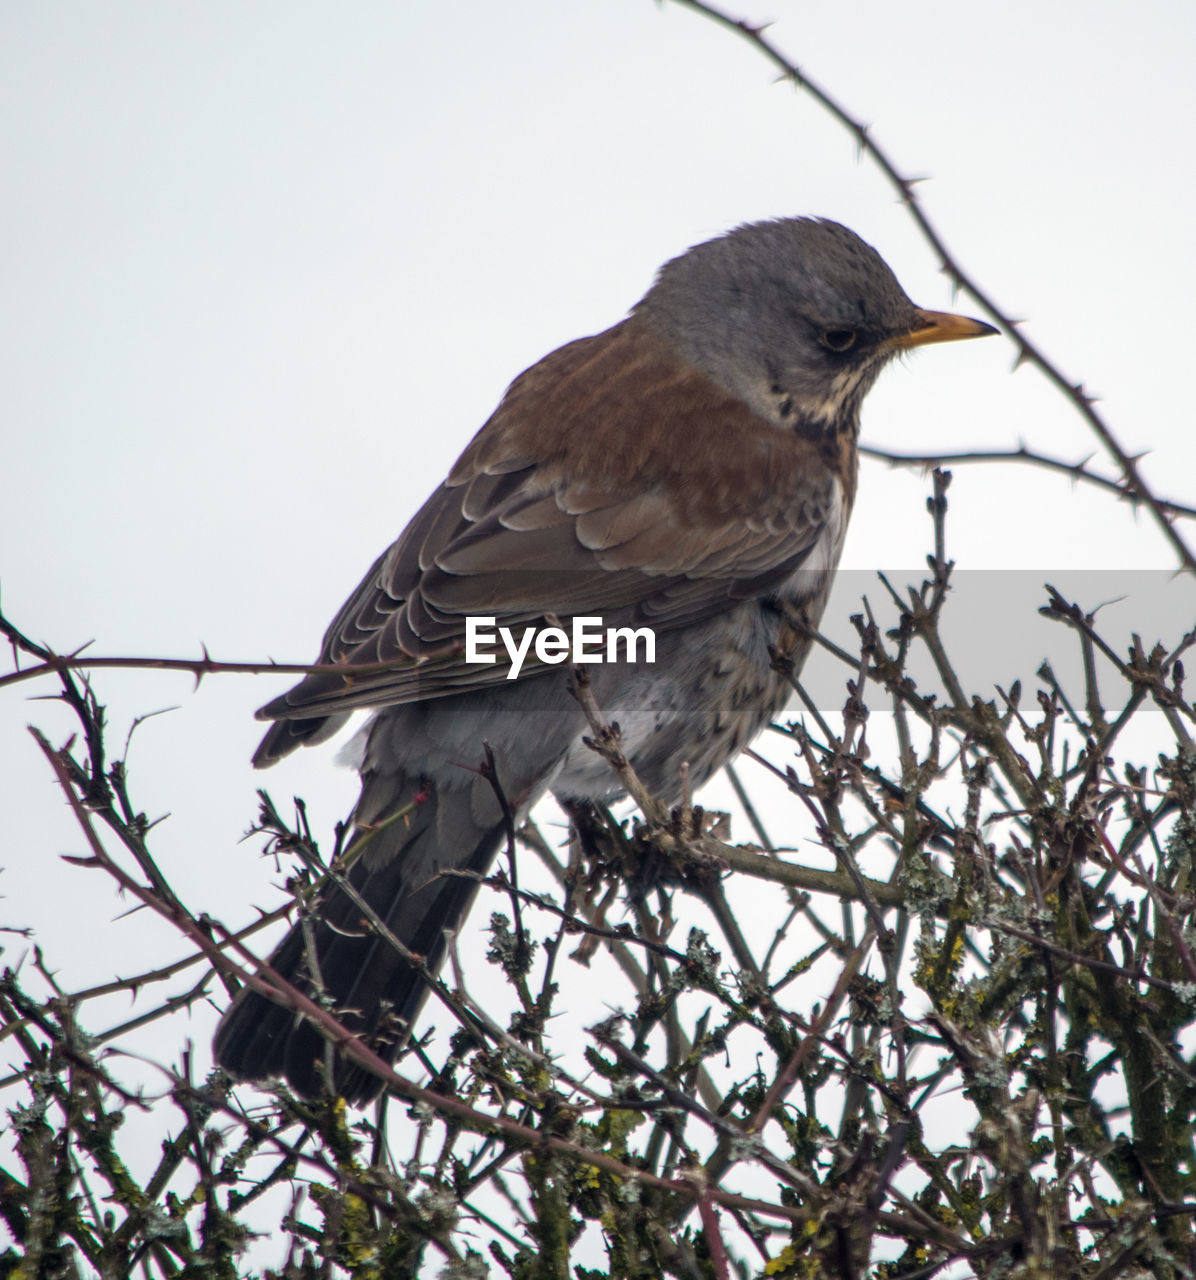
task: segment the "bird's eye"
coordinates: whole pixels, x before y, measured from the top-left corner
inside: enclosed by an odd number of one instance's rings
[[[833,352],[845,352],[853,346],[857,336],[854,330],[842,328],[826,329],[821,336],[821,344]]]

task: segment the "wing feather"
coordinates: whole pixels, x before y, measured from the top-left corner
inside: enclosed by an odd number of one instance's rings
[[[322,729],[322,719],[358,709],[442,696],[506,680],[508,666],[464,663],[465,621],[471,615],[495,616],[498,626],[539,625],[546,616],[603,615],[609,625],[645,624],[667,630],[704,618],[745,598],[775,591],[805,560],[829,526],[838,530],[854,477],[837,477],[833,460],[810,441],[776,427],[715,386],[634,318],[607,332],[560,349],[516,380],[499,408],[397,541],[377,561],[335,618],[324,639],[320,660],[346,669],[312,675],[259,711],[259,717],[292,722],[275,726],[259,754],[271,760]],[[381,661],[396,664],[384,673],[360,670]],[[545,669],[529,662],[523,679]]]

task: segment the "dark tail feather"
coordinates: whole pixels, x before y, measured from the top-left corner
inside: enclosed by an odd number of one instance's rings
[[[468,798],[459,795],[451,813],[443,808],[450,797],[432,795],[408,818],[376,832],[370,847],[350,870],[348,881],[409,950],[425,957],[428,969],[435,973],[445,954],[444,930],[458,927],[478,886],[471,877],[440,874],[447,869],[485,873],[503,836],[503,824],[484,830],[470,820]],[[336,887],[323,897],[309,921],[324,992],[339,1019],[388,1062],[393,1061],[428,993],[425,979],[386,941],[372,932],[356,902]],[[284,1076],[298,1093],[313,1098],[325,1091],[323,1064],[330,1043],[304,1018],[248,989],[240,992],[218,1026],[214,1044],[216,1060],[236,1078],[254,1080]],[[268,961],[282,977],[312,997],[318,992],[309,970],[302,924],[293,928]],[[366,1103],[382,1091],[383,1082],[337,1052],[331,1066],[334,1090],[352,1104]]]

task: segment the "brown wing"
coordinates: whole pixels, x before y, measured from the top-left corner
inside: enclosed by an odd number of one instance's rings
[[[357,674],[313,674],[257,714],[278,721],[254,759],[267,764],[303,741],[325,737],[325,719],[357,709],[437,697],[506,680],[508,664],[464,662],[465,620],[470,615],[494,616],[498,626],[541,625],[545,616],[601,615],[608,625],[646,624],[666,631],[772,589],[800,565],[829,526],[840,528],[853,477],[837,474],[837,457],[759,417],[676,356],[665,342],[634,318],[600,335],[565,346],[519,377],[438,490],[372,568],[325,634],[320,662],[342,664]],[[531,660],[520,675],[528,679],[546,669]],[[362,666],[396,664],[384,672],[362,672]]]

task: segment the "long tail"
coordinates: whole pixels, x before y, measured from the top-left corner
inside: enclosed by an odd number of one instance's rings
[[[409,951],[425,957],[428,969],[435,973],[445,954],[445,929],[455,929],[468,910],[477,883],[470,877],[441,874],[448,869],[485,873],[503,836],[503,824],[480,826],[471,814],[468,798],[456,787],[439,794],[425,784],[428,798],[411,813],[374,832],[370,847],[349,873],[349,882]],[[296,924],[268,961],[282,977],[316,999],[321,991],[341,1021],[387,1061],[394,1061],[428,993],[424,977],[369,926],[359,906],[343,891],[334,887],[316,905],[305,924]],[[221,1021],[214,1040],[215,1059],[235,1077],[251,1081],[283,1076],[299,1094],[312,1098],[324,1092],[329,1067],[333,1089],[353,1105],[368,1102],[383,1089],[380,1079],[336,1053],[306,1019],[246,988],[239,993]],[[392,814],[413,798],[418,787],[409,784],[396,796],[392,778],[385,806]],[[367,782],[358,814],[380,810]],[[314,980],[308,956],[313,943],[320,979]]]

